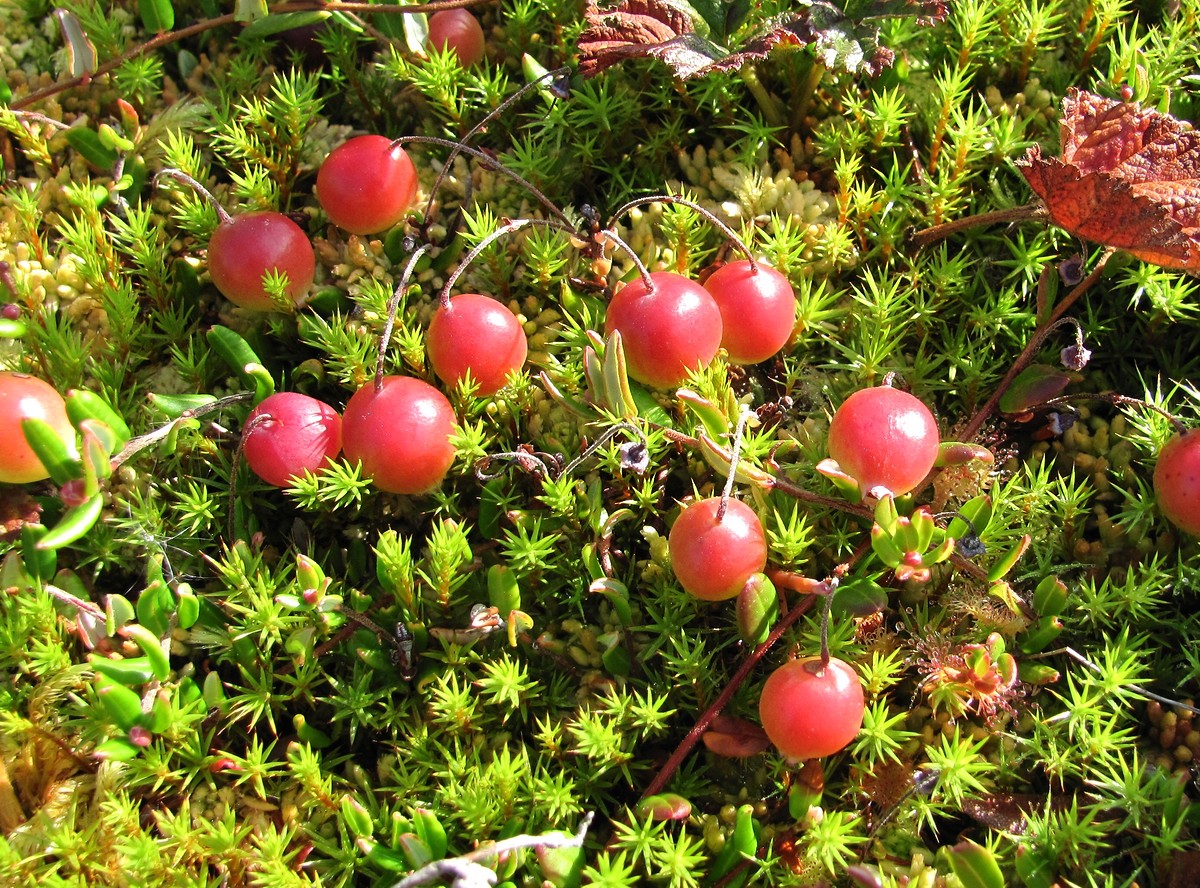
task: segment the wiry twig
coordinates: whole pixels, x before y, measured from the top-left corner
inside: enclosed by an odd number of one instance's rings
[[[575,835],[569,836],[560,831],[536,836],[522,834],[453,858],[448,858],[430,863],[394,884],[391,888],[413,888],[439,880],[447,881],[452,888],[487,888],[496,884],[497,876],[493,870],[483,866],[478,862],[517,850],[536,847],[559,848],[581,847],[594,816],[594,812],[586,812]]]

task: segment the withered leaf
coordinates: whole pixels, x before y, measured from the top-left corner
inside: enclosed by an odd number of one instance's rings
[[[1036,145],[1017,164],[1056,225],[1083,239],[1126,250],[1141,259],[1169,268],[1200,271],[1200,133],[1180,120],[1134,103],[1110,99],[1073,88],[1064,101],[1061,129],[1062,150],[1058,158],[1044,158]]]
[[[579,71],[585,77],[590,77],[629,58],[650,56],[666,61],[681,78],[691,77],[720,56],[720,50],[696,34],[692,20],[686,12],[664,0],[622,0],[614,7],[602,9],[595,0],[589,0],[585,13],[588,26],[580,37],[578,46],[580,55]]]
[[[728,51],[698,32],[688,7],[677,0],[620,0],[614,5],[601,6],[600,0],[589,0],[585,13],[587,27],[579,38],[580,72],[587,78],[628,58],[653,57],[665,61],[680,78],[687,79],[715,71],[729,71],[766,56],[777,46],[812,46],[816,56],[828,69],[876,75],[893,62],[895,53],[879,44],[879,30],[876,19],[912,15],[920,25],[942,21],[948,12],[945,0],[877,0],[861,9],[861,18],[851,19],[835,3],[816,0],[798,3],[799,9],[765,21],[747,43]]]
[[[746,720],[735,717],[722,715],[714,719],[710,727],[701,737],[708,750],[723,757],[742,758],[758,754],[766,750],[770,745],[770,740],[761,727]]]

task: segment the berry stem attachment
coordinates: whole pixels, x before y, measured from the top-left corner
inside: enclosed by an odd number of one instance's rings
[[[541,86],[543,81],[556,79],[569,74],[569,68],[563,67],[547,72],[535,80],[528,83],[490,112],[459,139],[446,159],[429,192],[429,198],[425,208],[424,217],[427,223],[430,217],[436,196],[449,172],[451,165],[456,157],[467,147],[466,143],[474,136],[529,92]]]
[[[918,248],[924,247],[964,230],[975,227],[999,223],[1014,222],[1045,217],[1045,208],[1040,200],[1026,205],[969,216],[930,227],[913,233],[910,237],[911,242]]]
[[[1115,249],[1107,247],[1101,254],[1093,270],[1062,299],[1041,329],[1029,342],[984,404],[975,414],[958,435],[960,440],[965,441],[971,440],[995,410],[1001,398],[1021,371],[1031,362],[1045,338],[1044,328],[1052,328],[1066,313],[1071,306],[1098,281]]]
[[[596,233],[596,237],[606,239],[624,251],[632,260],[644,282],[647,293],[655,291],[654,281],[648,269],[632,248],[614,231],[610,228],[606,228]]]
[[[397,138],[390,144],[394,147],[403,146],[410,143],[430,144],[442,147],[448,147],[460,154],[466,154],[480,161],[485,168],[504,174],[528,192],[554,216],[578,236],[578,233],[567,216],[542,192],[530,182],[501,163],[494,157],[482,151],[451,140],[428,136],[412,135]]]
[[[753,272],[757,272],[758,268],[757,260],[748,246],[736,232],[709,210],[696,202],[679,195],[652,195],[629,201],[614,213],[610,224],[638,206],[656,202],[672,203],[685,206],[697,212],[725,235],[747,259]]]
[[[488,235],[468,253],[453,271],[440,292],[439,301],[441,306],[448,309],[450,305],[450,292],[456,282],[471,264],[487,247],[500,238],[530,225],[538,225],[563,231],[571,235],[575,234],[575,229],[552,220],[532,219],[513,219],[507,221],[500,227]]]
[[[155,174],[152,181],[152,186],[156,188],[160,177],[165,176],[176,180],[186,185],[206,200],[213,208],[218,216],[219,224],[226,224],[232,221],[232,217],[216,199],[214,195],[197,180],[177,168],[164,168]]]
[[[375,367],[374,386],[376,394],[382,391],[383,385],[385,356],[393,330],[400,300],[406,291],[418,260],[429,249],[429,245],[421,245],[413,254],[406,265],[400,280],[387,306],[387,318],[384,329],[380,337]]]
[[[749,408],[744,406],[738,418],[730,448],[730,465],[726,480],[715,516],[717,522],[722,521],[727,508],[727,504],[732,492],[743,442],[745,429],[751,417],[756,415]]]

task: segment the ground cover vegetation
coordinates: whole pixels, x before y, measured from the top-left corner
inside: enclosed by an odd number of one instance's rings
[[[13,0],[0,8],[0,870],[26,885],[537,885],[1190,886],[1200,881],[1197,808],[1200,479],[1200,136],[1200,5],[1194,0],[766,0],[497,0],[404,6],[351,2]]]

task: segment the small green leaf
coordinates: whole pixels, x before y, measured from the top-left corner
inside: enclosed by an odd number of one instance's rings
[[[691,815],[692,807],[689,801],[684,797],[676,793],[663,793],[658,795],[648,796],[640,800],[636,808],[637,815],[642,818],[648,817],[657,821],[670,820],[685,820]]]
[[[148,32],[159,33],[169,31],[174,27],[175,13],[171,0],[138,0],[138,6],[143,25]]]
[[[1035,589],[1032,602],[1035,610],[1040,616],[1055,616],[1061,614],[1066,605],[1068,598],[1068,588],[1055,576],[1051,575],[1044,578]]]
[[[114,738],[100,744],[93,750],[93,754],[96,758],[107,761],[116,761],[121,762],[130,761],[138,756],[142,751],[140,746],[125,738]]]
[[[84,477],[83,466],[76,455],[72,453],[68,444],[50,424],[39,418],[32,417],[21,420],[22,431],[28,444],[49,474],[50,479],[59,486]]]
[[[854,577],[842,582],[835,591],[831,603],[832,612],[840,616],[849,615],[863,617],[879,612],[887,605],[888,594],[886,589],[877,583],[878,574],[864,577]]]
[[[42,551],[57,550],[75,542],[84,536],[95,524],[102,512],[104,500],[103,494],[98,493],[83,503],[67,510],[53,529],[47,532],[37,544],[37,548]]]
[[[736,606],[736,616],[739,634],[743,641],[755,645],[762,644],[767,638],[780,613],[778,593],[773,583],[762,573],[756,573],[749,578],[737,597]]]
[[[297,28],[305,27],[319,23],[329,18],[332,13],[326,10],[310,10],[311,11],[273,14],[258,18],[244,28],[239,36],[239,40],[263,38]]]
[[[148,659],[144,656],[124,659],[109,659],[92,654],[88,659],[95,673],[102,675],[118,683],[130,688],[140,687],[154,677],[154,672]]]
[[[103,675],[97,675],[94,683],[100,701],[106,714],[123,732],[142,722],[143,718],[140,695],[131,689],[110,679]]]
[[[994,564],[988,571],[988,579],[991,584],[997,582],[1008,574],[1031,544],[1031,539],[1030,535],[1024,535],[1015,546]]]
[[[256,21],[264,17],[268,14],[268,8],[266,0],[236,0],[235,7],[235,20],[239,22],[248,23]]]
[[[68,10],[57,8],[54,12],[61,28],[66,45],[68,74],[72,77],[83,77],[94,72],[98,66],[98,58],[96,49],[88,37],[78,17]]]
[[[262,368],[262,362],[248,342],[235,331],[220,325],[215,325],[207,332],[206,337],[211,347],[242,380],[247,386],[256,389],[256,395],[262,383],[252,375],[251,366]],[[274,385],[272,380],[271,384],[272,390]]]
[[[417,55],[426,55],[428,51],[428,17],[423,13],[401,15],[405,43],[409,51]]]
[[[116,164],[118,157],[118,152],[103,142],[97,132],[82,126],[77,126],[70,129],[66,132],[65,137],[69,145],[94,167],[101,171],[111,170]]]
[[[517,576],[508,566],[496,564],[489,567],[487,574],[487,585],[490,605],[498,608],[501,617],[507,618],[509,612],[521,606],[521,594]]]
[[[150,392],[148,399],[152,406],[169,418],[176,419],[183,415],[186,411],[194,410],[212,403],[217,400],[216,396],[207,394],[191,395],[161,395]]]
[[[998,863],[989,849],[968,840],[949,848],[944,849],[952,870],[964,888],[1005,888],[1004,878]]]
[[[87,389],[72,389],[67,392],[65,399],[68,417],[77,428],[85,420],[95,420],[107,426],[115,437],[110,452],[120,450],[131,439],[131,433],[122,416],[108,404],[106,400],[99,395]]]
[[[145,655],[156,677],[161,681],[165,681],[170,675],[170,666],[168,656],[163,647],[162,639],[143,625],[132,623],[120,630],[121,635],[135,642]]]
[[[440,859],[446,855],[448,844],[447,835],[444,827],[433,812],[423,808],[419,808],[414,812],[412,825],[414,830],[423,843],[427,846],[434,859]]]
[[[166,583],[161,580],[155,580],[146,586],[139,595],[136,608],[138,622],[161,638],[170,629],[170,620],[176,609],[176,598]]]

